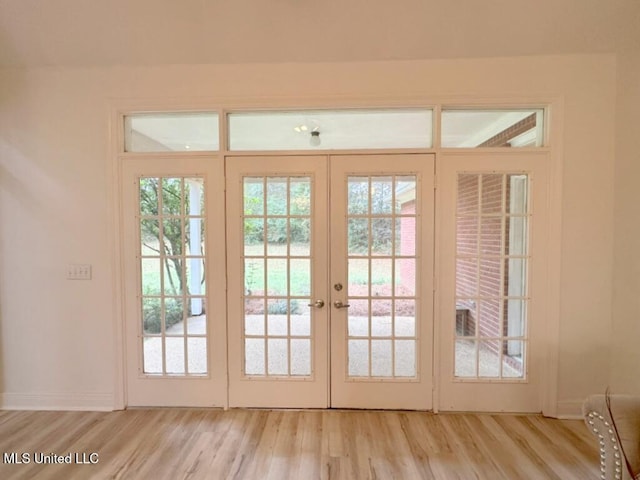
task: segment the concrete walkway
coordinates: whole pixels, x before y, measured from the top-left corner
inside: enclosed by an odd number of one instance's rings
[[[288,375],[288,363],[291,362],[291,375],[310,375],[311,364],[310,317],[303,315],[290,315],[291,336],[289,353],[286,339],[277,336],[287,336],[287,315],[268,315],[266,325],[264,315],[246,315],[246,335],[245,368],[249,375],[264,375],[267,370],[273,375]],[[371,376],[393,376],[391,334],[396,333],[395,375],[410,377],[415,376],[415,329],[413,317],[396,317],[394,333],[390,317],[371,317],[371,342],[369,342],[369,317],[351,317],[348,324],[349,344],[350,351],[348,369],[351,376],[369,376],[369,348],[371,348]],[[478,357],[481,366],[479,370],[482,376],[495,377],[499,375],[500,359],[493,351],[481,348],[477,357],[474,342],[468,340],[457,340],[455,352],[457,376],[466,377],[475,376]],[[166,368],[168,373],[184,374],[184,342],[185,324],[181,322],[167,329],[166,348]],[[189,373],[206,373],[206,340],[202,337],[189,337],[187,341]],[[162,342],[160,337],[144,339],[145,373],[162,373]],[[188,335],[202,335],[206,333],[206,315],[189,318],[186,325]],[[521,373],[503,360],[503,376],[517,378]],[[265,326],[268,335],[276,338],[265,338]]]

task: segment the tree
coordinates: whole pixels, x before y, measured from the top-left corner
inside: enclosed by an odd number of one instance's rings
[[[162,220],[162,233],[161,235],[160,222],[159,201],[158,194],[160,181],[162,181],[162,215],[181,215],[181,180],[174,178],[159,179],[155,178],[141,178],[140,183],[140,210],[142,215],[157,217],[153,219],[143,219],[141,223],[141,234],[144,245],[151,250],[164,256],[165,269],[171,295],[180,296],[183,292],[188,294],[184,284],[182,249],[184,240],[188,241],[182,230],[182,226],[179,218],[168,218]],[[189,202],[187,197],[184,202]]]
[[[190,296],[188,281],[185,277],[185,262],[191,260],[184,257],[184,250],[190,241],[189,231],[184,224],[184,214],[189,212],[189,203],[188,184],[180,178],[163,178],[145,177],[140,179],[140,212],[143,217],[141,221],[141,241],[146,248],[160,256],[164,263],[164,292],[167,296],[176,298],[164,300],[165,324],[169,326],[183,320],[183,296]],[[160,331],[160,299],[145,296],[143,303],[145,330],[156,333]],[[186,302],[187,316],[191,316],[191,302]]]

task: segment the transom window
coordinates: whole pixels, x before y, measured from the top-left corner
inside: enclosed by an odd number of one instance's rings
[[[319,150],[406,149],[457,148],[540,147],[544,145],[544,108],[513,109],[459,108],[409,108],[318,110],[211,112],[183,112],[137,113],[124,116],[123,152],[144,153],[214,151],[296,151]],[[440,124],[440,138],[434,139],[434,124]]]

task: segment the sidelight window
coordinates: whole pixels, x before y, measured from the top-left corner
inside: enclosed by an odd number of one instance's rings
[[[527,174],[511,173],[495,173],[485,174],[465,173],[458,175],[456,242],[456,304],[455,327],[455,376],[462,378],[510,378],[523,379],[526,375],[527,322],[528,292],[527,272],[529,264],[528,241],[530,222],[528,194],[529,182]]]

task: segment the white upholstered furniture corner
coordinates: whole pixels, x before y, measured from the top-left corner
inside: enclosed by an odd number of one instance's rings
[[[593,395],[587,398],[583,405],[583,414],[588,428],[597,437],[600,455],[600,478],[606,480],[640,480],[640,396],[610,394],[612,395]]]

